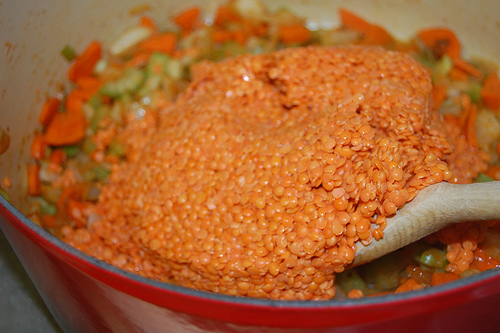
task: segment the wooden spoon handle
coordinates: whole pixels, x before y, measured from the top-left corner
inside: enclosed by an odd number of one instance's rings
[[[430,186],[420,191],[413,201],[409,203],[397,212],[395,216],[387,219],[387,225],[384,231],[384,237],[379,241],[374,241],[368,246],[364,246],[358,242],[355,260],[352,265],[357,265],[368,262],[416,241],[451,224],[468,221],[500,219],[500,181],[491,182],[467,184],[457,184],[441,183]]]

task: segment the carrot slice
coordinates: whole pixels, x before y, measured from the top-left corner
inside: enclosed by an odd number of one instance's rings
[[[214,28],[212,32],[212,41],[215,43],[223,43],[229,41],[233,39],[233,35],[231,31],[226,30],[218,28]]]
[[[363,36],[363,43],[368,44],[372,44],[383,45],[387,44],[392,41],[392,37],[385,29],[380,26],[370,23],[364,19],[353,13],[345,9],[339,9],[341,21],[344,27],[360,32]]]
[[[415,280],[416,279],[410,278],[407,280],[401,285],[396,289],[395,293],[410,291],[421,289],[424,287]]]
[[[492,165],[488,167],[488,168],[485,172],[485,174],[495,180],[500,180],[500,166],[496,165]],[[498,148],[500,145],[497,145]]]
[[[367,22],[367,21],[355,14],[345,9],[341,8],[342,9],[339,9],[340,18],[343,26],[354,30],[364,32],[370,29],[371,28],[371,24]]]
[[[468,62],[460,58],[454,58],[452,60],[454,67],[464,72],[465,73],[475,77],[479,78],[482,76],[482,72]]]
[[[52,118],[57,112],[59,108],[60,104],[60,100],[57,98],[48,98],[42,107],[41,114],[40,112],[39,119],[39,123],[43,125],[43,126],[47,126]]]
[[[165,33],[158,34],[150,37],[141,43],[139,47],[142,51],[151,52],[162,52],[168,54],[172,54],[176,48],[177,38],[175,34],[168,32]]]
[[[500,107],[500,80],[496,72],[491,72],[493,73],[488,74],[483,82],[483,86],[480,92],[481,97],[485,105],[489,108],[495,111]]]
[[[433,102],[435,109],[439,109],[444,101],[446,100],[447,94],[446,96],[447,90],[447,89],[446,85],[442,84],[434,86],[432,92]]]
[[[47,144],[43,135],[35,135],[30,150],[31,155],[35,160],[39,160],[43,159],[45,155],[45,151]]]
[[[284,25],[280,26],[279,31],[279,37],[282,42],[286,44],[300,43],[304,43],[308,42],[311,38],[312,34],[304,25],[300,24],[294,24],[290,25]]]
[[[461,53],[461,45],[459,41],[454,32],[448,29],[444,28],[432,28],[428,29],[420,30],[417,34],[417,38],[421,41],[430,49],[431,49],[436,57],[439,58],[446,54],[452,59],[459,58]]]
[[[457,274],[453,273],[441,272],[434,272],[431,278],[431,283],[433,286],[449,282],[454,281],[460,278],[461,277]]]
[[[201,13],[201,9],[198,7],[192,7],[188,9],[175,16],[173,20],[181,29],[186,30],[191,30],[195,25],[197,23]]]
[[[147,16],[142,16],[144,17],[141,17],[139,25],[145,27],[149,28],[153,31],[155,32],[158,31],[157,25],[153,19]]]
[[[66,153],[60,148],[53,150],[51,154],[50,153],[49,161],[57,165],[62,165],[62,164],[66,159]]]
[[[242,19],[233,9],[228,6],[223,6],[218,7],[214,22],[216,26],[222,26],[226,24],[227,23],[236,22],[240,22]]]
[[[474,104],[472,104],[469,113],[465,129],[465,133],[467,141],[470,147],[476,151],[477,151],[478,147],[476,131],[477,111],[477,106]]]
[[[35,163],[33,163],[28,165],[28,194],[33,196],[37,196],[40,195],[41,191],[41,183],[39,177],[39,165]]]
[[[54,116],[45,133],[45,140],[49,145],[58,146],[68,145],[77,143],[85,137],[85,119],[83,113],[80,109],[58,113]]]
[[[100,43],[94,40],[85,50],[81,55],[77,57],[69,69],[68,73],[68,77],[71,81],[75,82],[83,77],[87,77],[92,75],[93,70],[95,66],[101,57],[102,51]]]

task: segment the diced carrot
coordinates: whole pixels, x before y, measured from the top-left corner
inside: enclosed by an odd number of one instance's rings
[[[482,76],[482,72],[477,68],[472,65],[468,62],[460,58],[453,58],[452,61],[455,68],[469,75],[479,78]]]
[[[457,274],[453,273],[441,272],[434,272],[432,275],[431,279],[431,283],[433,286],[445,283],[454,281],[460,278],[461,277]]]
[[[449,123],[453,123],[454,124],[458,127],[460,127],[460,121],[458,117],[452,114],[445,114],[444,117],[445,122]]]
[[[44,137],[48,145],[59,146],[74,144],[82,140],[85,136],[85,131],[86,125],[84,116],[82,111],[81,109],[71,112],[69,111],[57,113],[53,118],[46,131]]]
[[[41,114],[40,112],[39,119],[39,123],[43,125],[43,126],[47,126],[52,118],[57,112],[59,108],[60,104],[60,100],[57,98],[48,98],[42,107]]]
[[[42,215],[41,217],[41,221],[44,227],[51,228],[55,228],[57,224],[57,220],[55,215]]]
[[[480,271],[484,271],[486,270],[500,267],[500,261],[490,256],[480,247],[478,247],[474,252],[474,259],[472,263],[470,264],[469,268],[472,269],[476,269]]]
[[[469,113],[471,109],[471,100],[468,94],[463,94],[460,96],[462,109],[463,110],[459,117],[459,123],[461,128],[464,129],[466,125],[466,123],[469,117]]]
[[[477,111],[477,106],[474,104],[472,104],[469,113],[465,129],[465,133],[467,141],[470,147],[476,151],[477,151],[478,147],[476,131]]]
[[[396,289],[395,293],[410,291],[421,289],[424,287],[420,284],[414,279],[412,278],[410,278],[407,280]]]
[[[467,73],[455,67],[452,67],[448,74],[449,77],[454,80],[458,81],[462,81],[466,82],[469,81],[469,77]]]
[[[158,30],[157,26],[154,20],[148,16],[144,16],[142,17],[141,17],[139,25],[145,27],[150,28],[152,31],[157,32]]]
[[[339,9],[341,21],[344,27],[357,31],[361,33],[363,37],[363,43],[368,44],[385,45],[392,41],[392,37],[385,29],[380,26],[370,23],[364,19],[353,13],[345,9]]]
[[[500,166],[496,165],[492,165],[488,167],[488,168],[485,172],[485,174],[495,180],[500,180]],[[497,150],[499,146],[500,145],[497,145]]]
[[[244,46],[245,45],[248,38],[248,35],[242,29],[238,29],[233,32],[233,37],[236,42],[240,45]]]
[[[69,69],[68,76],[71,81],[75,82],[84,77],[91,76],[94,68],[97,63],[101,58],[102,51],[100,42],[93,41],[85,50],[81,55],[77,57]]]
[[[483,82],[483,86],[480,92],[481,97],[485,105],[489,108],[497,112],[500,105],[500,80],[496,72],[491,72],[493,73],[488,74]]]
[[[151,55],[151,52],[148,52],[145,51],[141,52],[137,52],[133,55],[131,59],[126,62],[126,67],[139,67],[145,65],[148,61]]]
[[[150,37],[141,43],[139,47],[142,51],[151,52],[162,52],[168,54],[172,54],[175,49],[177,41],[177,37],[174,33],[166,32],[165,33],[157,34]]]
[[[371,28],[371,24],[367,22],[367,21],[355,14],[345,9],[341,8],[342,9],[339,9],[340,18],[343,26],[347,28],[355,30],[364,32],[370,29]]]
[[[66,159],[66,153],[60,148],[56,148],[58,149],[54,149],[50,155],[49,160],[50,162],[61,166]]]
[[[222,6],[218,7],[214,22],[216,26],[222,26],[226,24],[227,23],[235,22],[239,22],[242,20],[241,16],[228,6]]]
[[[223,43],[229,41],[233,39],[233,35],[231,31],[222,29],[215,28],[212,32],[212,41],[215,43]]]
[[[496,147],[497,152],[500,157],[500,142],[497,142]]]
[[[433,87],[432,94],[434,107],[435,109],[439,109],[444,101],[446,100],[447,94],[446,96],[447,90],[447,89],[446,85],[442,84]]]
[[[32,196],[36,196],[40,195],[41,191],[41,183],[39,177],[39,165],[35,163],[32,163],[28,165],[27,173],[28,171],[28,194]]]
[[[181,29],[186,30],[191,30],[195,25],[198,21],[201,13],[201,9],[200,8],[195,6],[188,9],[180,13],[173,18],[174,21],[176,25],[178,25]]]
[[[47,145],[44,136],[40,134],[36,134],[31,145],[30,154],[31,152],[31,157],[35,159],[36,160],[40,160],[44,158],[45,156],[45,152]]]
[[[76,83],[78,87],[76,91],[79,96],[85,101],[89,100],[93,95],[97,93],[103,84],[102,80],[95,77],[84,77],[79,79]]]
[[[86,225],[86,221],[84,216],[84,212],[83,212],[87,206],[87,204],[83,202],[70,197],[67,201],[67,213],[70,218],[75,222],[78,227],[81,227]]]
[[[284,25],[280,26],[279,31],[279,37],[282,42],[286,44],[301,43],[305,43],[309,41],[312,37],[312,33],[302,24],[293,24],[291,25]]]
[[[81,199],[82,194],[82,190],[78,185],[74,185],[74,186],[65,187],[62,192],[56,204],[57,209],[58,213],[67,213],[66,208],[68,203],[70,199],[79,200]]]
[[[459,58],[461,54],[461,45],[459,41],[454,32],[448,29],[444,28],[432,28],[428,29],[420,30],[417,34],[417,38],[433,51],[434,55],[439,58],[446,54],[452,59]]]

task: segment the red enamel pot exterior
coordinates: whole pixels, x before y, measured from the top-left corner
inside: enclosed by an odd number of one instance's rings
[[[240,298],[207,293],[149,280],[121,270],[88,256],[69,246],[34,224],[16,208],[0,196],[0,226],[49,309],[63,330],[69,332],[324,332],[495,332],[500,330],[500,271],[495,270],[436,287],[407,293],[345,301],[293,302]],[[0,124],[11,136],[11,147],[0,159],[0,177],[10,177],[13,186],[10,190],[12,202],[21,209],[25,198],[22,186],[24,166],[28,160],[29,148],[40,107],[46,93],[51,93],[50,86],[62,81],[67,67],[59,53],[65,44],[70,43],[79,49],[96,37],[108,43],[135,20],[130,14],[133,8],[144,4],[133,0],[111,1],[87,0],[31,0],[15,1],[0,1],[0,42],[6,51],[0,56]],[[384,25],[399,38],[407,38],[419,27],[438,25],[452,26],[466,42],[468,50],[480,50],[482,56],[500,61],[500,3],[495,0],[475,2],[448,0],[393,0],[381,1],[361,0],[354,2],[346,0],[278,0],[269,2],[274,7],[289,5],[299,14],[311,18],[312,22],[337,24],[336,9],[343,6]],[[195,0],[175,1],[150,0],[149,4],[156,10],[150,12],[160,22],[181,9],[196,4],[210,7],[212,1]]]
[[[460,332],[472,331],[495,332],[500,326],[498,311],[500,303],[500,282],[499,273],[494,271],[438,287],[409,293],[341,302],[293,302],[247,299],[206,293],[166,284],[154,282],[120,270],[92,258],[68,246],[36,226],[31,224],[8,203],[0,197],[2,203],[0,225],[51,312],[63,329],[68,332],[268,332],[373,332],[421,332],[425,331]]]

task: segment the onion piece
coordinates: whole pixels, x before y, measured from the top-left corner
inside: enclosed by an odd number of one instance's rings
[[[153,34],[153,30],[147,27],[139,26],[127,30],[118,37],[112,44],[110,48],[110,54],[116,56],[120,56],[125,54],[135,46]]]

